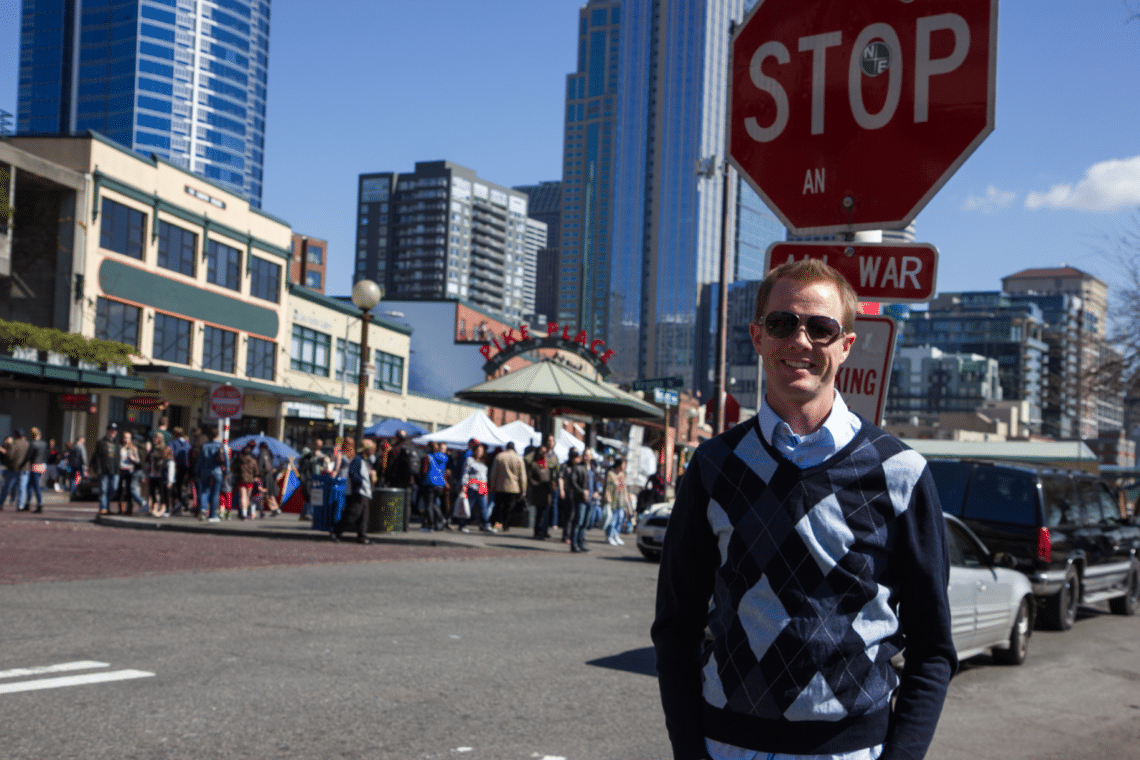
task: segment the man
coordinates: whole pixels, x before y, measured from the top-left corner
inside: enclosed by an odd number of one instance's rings
[[[117,424],[112,422],[107,425],[105,437],[96,443],[94,454],[90,465],[92,475],[99,477],[100,482],[99,515],[109,515],[109,501],[113,494],[117,494],[119,487],[119,447],[117,441],[118,433]]]
[[[777,266],[760,285],[750,335],[766,372],[767,388],[759,414],[702,445],[694,454],[677,495],[663,549],[653,637],[666,722],[675,758],[843,758],[847,760],[921,760],[929,747],[957,661],[949,630],[948,562],[942,514],[930,472],[921,456],[849,410],[835,389],[835,374],[852,347],[856,295],[840,274],[821,262],[808,260]],[[889,661],[905,645],[907,662],[899,679]]]
[[[568,531],[570,543],[570,552],[575,553],[585,553],[589,551],[584,542],[585,528],[588,511],[589,474],[576,448],[570,448],[564,474],[564,491],[568,498],[570,515],[568,522]]]
[[[41,479],[47,470],[48,450],[47,442],[42,439],[42,435],[38,427],[32,426],[29,431],[31,437],[27,458],[27,465],[29,470],[25,500],[25,508],[30,510],[33,492],[36,499],[36,506],[35,513],[43,513],[43,500],[41,486]]]
[[[80,480],[88,475],[88,455],[85,444],[85,437],[81,434],[67,452],[67,460],[70,473],[69,493],[73,496]]]
[[[390,487],[403,489],[405,496],[405,503],[406,515],[410,515],[413,510],[413,500],[416,490],[416,480],[421,463],[416,454],[414,444],[409,440],[405,431],[401,429],[396,431],[395,445],[389,455],[386,479]]]
[[[553,504],[560,488],[559,463],[552,447],[544,443],[525,457],[529,485],[529,501],[536,509],[536,518],[533,536],[537,539],[546,539],[550,537],[549,532],[552,516]]]
[[[517,454],[514,442],[509,440],[505,450],[495,457],[489,477],[489,488],[495,495],[495,510],[503,532],[508,532],[513,513],[520,507],[527,489],[528,482],[524,460]]]
[[[156,434],[161,435],[165,447],[170,447],[175,436],[168,429],[168,418],[162,415],[159,419],[157,427],[151,430],[146,438],[148,442],[153,441]]]
[[[189,479],[192,444],[181,427],[177,426],[173,429],[173,435],[170,445],[171,452],[175,463],[175,474],[174,497],[171,502],[175,502],[171,515],[179,513],[185,505],[184,493]]]
[[[220,429],[214,429],[214,440],[207,441],[202,444],[197,457],[195,470],[199,500],[198,509],[198,517],[212,523],[219,522],[218,512],[221,486],[228,469],[229,459],[227,449],[220,440]]]
[[[5,466],[3,487],[0,491],[0,508],[11,493],[15,495],[18,511],[24,511],[26,503],[26,494],[28,479],[28,460],[30,447],[22,429],[18,428],[13,431],[12,438],[5,451]]]
[[[367,536],[367,529],[373,482],[376,478],[369,461],[375,452],[375,444],[373,440],[366,438],[362,440],[361,449],[350,462],[348,469],[346,503],[341,519],[336,523],[330,536],[333,541],[338,541],[346,530],[355,529],[358,543],[368,545],[370,541]],[[346,441],[346,447],[352,445],[350,441]]]

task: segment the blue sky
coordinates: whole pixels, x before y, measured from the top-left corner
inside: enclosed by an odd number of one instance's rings
[[[417,160],[447,159],[470,167],[490,181],[510,186],[560,178],[564,77],[574,69],[578,0],[278,0],[272,6],[268,118],[263,209],[288,221],[296,231],[330,240],[329,294],[348,293],[351,284],[357,175],[374,171],[412,171]],[[1112,282],[1117,279],[1106,255],[1126,229],[1140,230],[1140,39],[1140,0],[1002,0],[999,18],[997,128],[917,218],[918,238],[940,248],[939,290],[996,290],[1002,277],[1025,268],[1070,264]],[[16,112],[19,0],[0,0],[0,109]]]

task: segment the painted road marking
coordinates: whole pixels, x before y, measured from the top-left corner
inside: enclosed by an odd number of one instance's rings
[[[93,661],[77,661],[53,665],[28,668],[21,668],[5,671],[0,671],[0,679],[40,675],[50,673],[110,667],[108,663]]]
[[[65,687],[89,684],[141,678],[154,676],[155,673],[137,670],[121,670],[108,672],[50,678],[4,684],[0,684],[0,694]]]

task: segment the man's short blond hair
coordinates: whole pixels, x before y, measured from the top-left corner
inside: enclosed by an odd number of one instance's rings
[[[757,291],[754,322],[761,325],[767,313],[767,302],[776,283],[782,280],[791,280],[803,285],[819,282],[828,282],[834,284],[839,292],[843,308],[842,324],[845,331],[851,333],[854,329],[855,315],[858,308],[858,298],[852,286],[837,270],[819,259],[805,259],[785,263],[771,270],[761,283]]]

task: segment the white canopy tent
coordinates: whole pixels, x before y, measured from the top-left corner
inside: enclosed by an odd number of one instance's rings
[[[527,447],[540,445],[542,435],[527,423],[521,420],[516,420],[498,427],[500,434],[513,440],[516,446],[516,450],[520,455],[524,453]]]
[[[414,438],[413,442],[419,445],[425,445],[430,442],[442,442],[450,448],[465,449],[470,439],[475,438],[488,448],[503,447],[513,439],[506,435],[481,411],[476,411],[460,422],[450,427],[438,431]]]
[[[560,428],[555,438],[555,454],[561,463],[567,460],[570,448],[575,448],[581,456],[585,450],[585,443],[568,432],[564,428]]]

